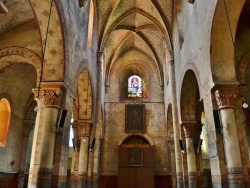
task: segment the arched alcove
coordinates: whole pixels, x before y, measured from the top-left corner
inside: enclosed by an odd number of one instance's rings
[[[196,121],[196,108],[199,102],[200,96],[197,80],[195,75],[193,71],[192,70],[188,70],[185,74],[182,84],[181,93],[181,97],[180,101],[181,101],[180,107],[181,113],[181,120],[184,121]]]

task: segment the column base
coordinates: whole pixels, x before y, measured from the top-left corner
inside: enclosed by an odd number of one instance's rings
[[[183,173],[181,172],[177,172],[176,177],[176,187],[179,188],[183,188],[183,184],[184,186],[183,181]]]
[[[18,187],[24,187],[24,182],[25,176],[24,171],[20,171],[18,177]]]
[[[67,186],[67,176],[63,176],[53,175],[52,180],[52,188],[66,188]]]
[[[197,188],[198,186],[197,176],[197,172],[188,172],[188,181],[189,179],[188,183],[189,187],[192,188]]]
[[[47,188],[52,186],[52,169],[46,168],[41,168],[38,170],[38,174],[34,174],[34,173],[29,175],[28,186],[30,188],[36,187],[43,188]]]

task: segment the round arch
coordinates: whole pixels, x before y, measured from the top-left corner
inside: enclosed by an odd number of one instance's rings
[[[9,48],[4,48],[0,50],[0,71],[9,66],[20,62],[30,64],[34,66],[36,70],[37,74],[37,78],[36,85],[39,86],[39,83],[41,75],[42,63],[41,59],[38,54],[26,48],[20,47],[7,47]]]
[[[245,1],[225,1],[225,5],[223,1],[217,1],[212,24],[211,37],[211,49],[210,47],[211,55],[211,68],[214,81],[235,81],[237,80],[235,68],[235,52],[234,46],[235,36],[237,28],[239,18],[244,5]],[[220,71],[222,70],[228,70],[226,71]]]
[[[135,136],[140,137],[144,139],[149,143],[151,147],[154,147],[155,145],[154,140],[147,135],[141,134],[135,134],[131,133],[131,134],[126,135],[122,137],[120,142],[118,144],[120,147],[128,138],[133,137],[137,137]]]
[[[190,69],[188,70],[187,70],[185,74],[182,82],[181,93],[180,104],[181,116],[181,120],[184,121],[196,121],[196,109],[199,102],[200,96],[200,94],[198,84],[196,77],[194,73],[195,72]]]

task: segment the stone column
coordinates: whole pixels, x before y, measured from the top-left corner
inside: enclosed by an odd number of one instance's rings
[[[22,150],[19,168],[19,183],[18,181],[19,187],[23,187],[25,176],[26,159],[26,157],[28,145],[29,136],[32,125],[33,127],[34,122],[31,120],[25,120],[27,119],[23,120],[23,124],[22,143],[22,147],[21,152]]]
[[[74,149],[73,147],[74,151],[72,155],[71,171],[70,180],[70,187],[77,187],[78,181],[78,174],[79,158],[79,154],[78,147],[77,145]],[[74,139],[78,139],[79,137],[78,131],[78,127],[76,121],[72,124],[73,133],[74,137]]]
[[[175,148],[174,141],[173,139],[169,139],[168,141],[168,145],[170,150],[171,160],[171,174],[172,184],[172,188],[176,188],[177,184],[176,186],[176,166],[175,162],[176,164],[175,155]]]
[[[198,187],[197,180],[197,175],[196,158],[195,153],[193,140],[192,136],[196,123],[197,122],[191,121],[189,122],[182,122],[182,126],[183,126],[186,143],[186,149],[187,161],[188,173],[189,187],[195,188]]]
[[[33,91],[35,94],[38,105],[38,110],[36,119],[34,137],[33,141],[32,150],[28,187],[32,188],[33,187],[51,187],[52,175],[53,169],[54,151],[56,130],[58,115],[58,109],[60,108],[61,102],[63,83],[56,82],[52,83],[41,83],[41,89],[34,89]]]
[[[179,145],[180,131],[180,127],[178,117],[178,110],[176,94],[176,88],[175,71],[174,56],[173,51],[170,51],[169,71],[170,83],[171,88],[172,104],[173,125],[174,138],[175,150],[176,168],[176,174],[177,184],[177,188],[183,188],[183,178],[182,161],[182,157],[181,150]]]
[[[196,145],[195,143],[196,149],[195,147],[196,157],[197,174],[198,186],[200,188],[205,187],[204,182],[204,178],[203,167],[202,152],[200,147],[199,152],[198,154],[196,150],[198,149],[199,145],[200,138],[201,132],[202,134],[202,129],[203,123],[202,125],[199,121],[199,123],[197,123],[195,127],[196,129],[196,136],[198,136],[199,136],[198,138],[196,137]]]
[[[236,88],[232,88],[226,87],[228,88],[220,88],[215,91],[215,95],[220,114],[220,117],[222,126],[225,155],[227,164],[228,182],[229,187],[232,188],[244,187],[243,181],[244,183],[244,181],[242,169],[242,164],[238,138],[236,126],[235,116],[234,111],[233,100],[235,96],[236,92]]]
[[[78,171],[78,179],[77,177],[78,183],[78,187],[87,187],[87,174],[88,164],[89,150],[88,145],[89,147],[89,137],[91,132],[92,126],[92,121],[90,120],[77,120],[74,124],[74,126],[77,126],[78,130],[78,138],[80,142],[79,160]]]
[[[93,150],[93,152],[91,152],[90,156],[92,159],[90,158],[90,161],[93,160],[92,165],[93,163],[92,178],[91,182],[89,186],[98,187],[99,187],[99,177],[100,149],[100,144],[103,134],[102,136],[103,128],[102,113],[103,95],[104,91],[103,76],[103,69],[104,57],[103,52],[99,51],[97,53],[97,88],[96,104],[95,119],[95,123],[93,133],[95,140],[95,144]],[[88,176],[90,175],[88,172]],[[90,179],[90,177],[87,178]]]

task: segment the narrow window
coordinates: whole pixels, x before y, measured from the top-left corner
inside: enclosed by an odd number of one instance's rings
[[[74,137],[72,125],[72,124],[74,120],[72,116],[71,120],[70,131],[69,145],[69,147],[73,147],[73,141],[72,141]]]
[[[91,48],[92,42],[93,32],[94,16],[94,7],[93,2],[94,1],[90,0],[89,16],[88,29],[88,44]]]
[[[5,98],[2,98],[0,101],[0,147],[6,147],[8,133],[10,121],[11,111],[10,105],[9,101]]]
[[[136,75],[133,75],[129,77],[128,80],[128,97],[142,97],[142,80],[140,76]]]

